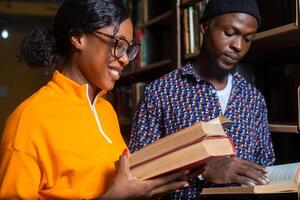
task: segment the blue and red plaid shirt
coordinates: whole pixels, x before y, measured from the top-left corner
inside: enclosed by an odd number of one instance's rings
[[[134,119],[129,144],[129,148],[132,152],[136,151],[158,139],[192,125],[199,121],[208,121],[217,117],[222,114],[221,108],[216,91],[210,81],[203,78],[198,75],[190,63],[154,81],[147,86],[139,103]],[[233,78],[231,94],[225,111],[224,116],[235,123],[233,126],[226,130],[226,134],[231,137],[237,151],[237,157],[267,166],[274,164],[275,157],[270,135],[266,104],[263,95],[252,85],[247,83],[245,79],[235,71]],[[204,183],[196,178],[190,182],[190,187],[170,195],[168,199],[199,199],[199,193]]]

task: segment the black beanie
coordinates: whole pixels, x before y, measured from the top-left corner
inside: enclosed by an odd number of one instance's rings
[[[229,13],[243,13],[248,14],[256,18],[258,23],[258,28],[261,24],[261,18],[258,7],[255,0],[209,0],[209,1],[206,6],[204,13],[200,20],[201,22],[205,21],[210,18],[224,14]]]

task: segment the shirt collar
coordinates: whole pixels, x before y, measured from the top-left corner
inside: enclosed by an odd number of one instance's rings
[[[89,87],[89,84],[81,85],[74,81],[57,71],[55,71],[52,77],[52,80],[48,82],[47,86],[48,86],[61,93],[65,95],[75,96],[81,99],[88,99],[87,95],[87,91]],[[104,96],[102,95],[106,94],[106,91],[102,90],[97,95],[97,97]]]
[[[179,70],[182,76],[185,77],[191,78],[195,80],[197,82],[205,81],[210,82],[210,81],[198,74],[195,69],[192,63],[187,63],[189,64],[183,65],[183,66],[179,68]],[[238,72],[233,72],[232,75],[232,84],[235,85],[238,81],[242,83],[238,84],[239,85],[243,85],[241,86],[242,88],[244,84],[245,86],[245,81],[240,75]]]
[[[194,67],[191,63],[189,63],[185,65],[180,68],[179,68],[181,75],[186,77],[190,77],[197,81],[197,82],[201,82],[200,81],[205,79],[199,75],[196,71]]]

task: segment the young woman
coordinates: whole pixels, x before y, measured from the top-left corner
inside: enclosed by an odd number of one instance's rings
[[[19,53],[20,58],[33,68],[46,68],[54,71],[52,80],[20,105],[16,109],[7,120],[0,146],[0,199],[104,199],[140,199],[172,191],[188,185],[185,180],[187,172],[183,172],[145,181],[139,180],[130,173],[127,154],[127,148],[121,136],[116,114],[111,105],[102,97],[106,91],[113,89],[115,82],[119,79],[122,69],[136,56],[139,46],[133,39],[133,30],[132,23],[124,6],[119,0],[66,0],[60,8],[55,18],[52,32],[42,29],[34,30],[25,38],[20,46]],[[117,170],[114,163],[119,160]]]

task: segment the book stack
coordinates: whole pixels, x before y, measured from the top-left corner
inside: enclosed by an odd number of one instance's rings
[[[155,142],[132,154],[129,159],[131,172],[140,179],[145,180],[165,174],[175,172],[182,169],[194,169],[204,164],[208,161],[215,158],[226,156],[235,155],[235,149],[230,138],[225,133],[222,125],[227,126],[233,125],[231,124],[233,123],[221,117],[207,122],[197,122],[196,124],[160,139]]]

